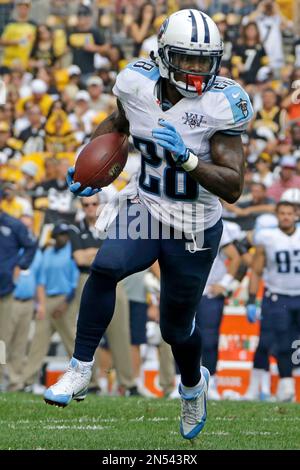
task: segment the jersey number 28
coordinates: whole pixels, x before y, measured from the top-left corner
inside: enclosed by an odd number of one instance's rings
[[[197,199],[198,195],[198,183],[190,177],[186,171],[179,167],[177,167],[169,151],[164,150],[164,159],[163,159],[157,155],[156,144],[152,141],[139,138],[133,136],[133,139],[135,148],[141,152],[141,171],[139,181],[139,185],[143,190],[156,196],[161,196],[161,189],[160,178],[149,174],[146,168],[159,168],[165,160],[167,165],[164,171],[162,190],[169,199],[180,201],[193,201]]]

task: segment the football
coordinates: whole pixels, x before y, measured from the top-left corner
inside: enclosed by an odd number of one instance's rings
[[[128,155],[128,138],[126,134],[120,133],[109,133],[99,136],[93,140],[84,147],[78,156],[75,165],[74,182],[80,182],[83,189],[89,186],[93,188],[102,188],[112,183],[119,175],[122,171],[126,163]]]

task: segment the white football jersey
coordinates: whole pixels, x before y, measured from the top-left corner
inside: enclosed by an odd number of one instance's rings
[[[261,229],[255,236],[255,245],[263,245],[266,256],[266,264],[264,274],[264,279],[266,287],[273,293],[293,296],[300,295],[300,228],[297,228],[293,235],[287,235],[278,228],[273,228],[269,229]]]
[[[219,251],[215,259],[213,264],[204,290],[203,295],[207,295],[210,296],[210,286],[219,283],[227,272],[226,263],[225,265],[226,258],[222,250],[226,245],[233,243],[233,241],[237,239],[233,234],[232,229],[231,222],[223,221],[223,231],[219,247]]]
[[[158,68],[151,60],[141,59],[128,65],[118,76],[113,91],[121,102],[130,125],[130,130],[135,146],[141,153],[141,167],[138,180],[139,186],[138,191],[140,199],[144,203],[155,218],[168,225],[173,225],[177,230],[192,233],[211,227],[221,218],[221,205],[218,197],[209,192],[191,178],[186,171],[176,166],[170,154],[157,144],[152,136],[152,129],[159,127],[158,121],[162,118],[173,124],[188,148],[204,161],[211,162],[209,140],[218,130],[230,135],[240,135],[245,129],[253,114],[252,107],[248,96],[238,84],[227,78],[217,77],[212,89],[206,92],[201,96],[190,99],[184,97],[176,104],[166,111],[162,111],[156,92],[157,83],[160,76]]]

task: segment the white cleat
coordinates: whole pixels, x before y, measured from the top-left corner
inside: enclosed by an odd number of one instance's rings
[[[143,381],[139,378],[137,379],[136,380],[136,385],[138,393],[143,397],[150,398],[155,398],[155,396],[151,391],[147,389],[143,383]]]
[[[175,380],[176,380],[176,384],[174,389],[170,394],[168,398],[171,399],[180,399],[181,397],[179,391],[179,386],[181,382],[181,378],[180,375],[176,375]]]
[[[245,395],[242,396],[242,400],[247,401],[259,401],[260,399],[260,394],[255,392],[251,390],[248,390]]]
[[[43,395],[46,389],[46,387],[42,385],[38,384],[33,384],[32,387],[32,393],[35,395]]]
[[[44,399],[47,404],[63,407],[67,406],[72,400],[83,401],[86,396],[92,373],[93,360],[90,364],[84,364],[72,357],[67,370],[64,375],[60,378],[58,382],[47,389],[44,395]]]
[[[194,397],[185,397],[180,384],[179,388],[179,392],[181,396],[181,411],[180,432],[183,438],[188,439],[192,439],[196,437],[202,430],[205,424],[207,415],[206,405],[209,381],[209,371],[205,367],[201,366],[201,372],[203,379],[203,385],[200,391],[197,392]]]
[[[181,395],[180,395],[178,387],[174,389],[169,396],[169,399],[180,399],[181,397]]]
[[[242,400],[249,401],[259,401],[260,399],[260,394],[261,382],[263,375],[265,371],[261,369],[253,368],[250,374],[250,379],[249,386],[244,396],[242,396]]]
[[[221,396],[219,393],[217,388],[216,377],[217,376],[214,375],[210,376],[210,379],[208,391],[208,399],[210,400],[214,400],[218,401],[221,400]]]
[[[278,385],[277,395],[276,397],[278,402],[290,402],[294,401],[295,397],[295,387],[294,378],[290,377],[291,378],[281,378]]]

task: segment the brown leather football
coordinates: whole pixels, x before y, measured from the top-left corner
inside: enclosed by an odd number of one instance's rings
[[[128,138],[126,134],[120,133],[107,133],[96,138],[86,145],[79,154],[75,164],[74,182],[81,182],[81,190],[89,186],[93,188],[101,188],[109,185],[117,178],[122,171],[126,163],[128,155]]]

